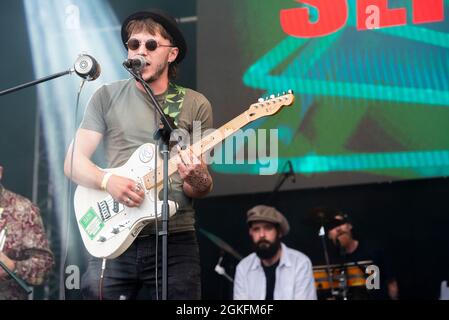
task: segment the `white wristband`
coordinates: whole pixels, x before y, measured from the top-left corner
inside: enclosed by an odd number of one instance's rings
[[[101,189],[105,191],[106,191],[106,189],[108,181],[112,175],[112,173],[111,172],[107,172],[103,177],[101,184]]]

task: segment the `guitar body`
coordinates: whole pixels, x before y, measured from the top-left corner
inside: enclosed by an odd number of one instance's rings
[[[145,226],[156,218],[156,211],[159,218],[162,211],[162,202],[154,198],[154,188],[159,188],[162,184],[162,161],[159,156],[155,154],[155,145],[148,143],[139,147],[132,155],[125,165],[121,167],[104,170],[120,176],[128,177],[144,186],[145,192],[145,199],[139,208],[129,208],[117,202],[105,191],[78,186],[75,193],[74,202],[75,212],[82,239],[89,253],[95,257],[112,259],[118,256],[126,250]],[[189,150],[198,157],[249,123],[259,118],[277,113],[281,107],[292,104],[294,100],[294,94],[290,91],[277,96],[272,95],[269,99],[262,99],[257,103],[253,104],[244,112],[218,129],[189,146]],[[169,161],[169,176],[177,171],[177,165],[181,160],[179,154],[172,157]],[[175,202],[169,201],[169,215],[171,216],[178,210]],[[156,180],[154,173],[154,156],[158,159]]]
[[[114,200],[110,194],[105,191],[78,186],[75,192],[74,201],[75,215],[83,242],[90,255],[100,258],[112,259],[118,256],[126,250],[145,226],[156,218],[155,209],[156,202],[158,218],[162,212],[162,202],[154,198],[154,189],[145,190],[145,198],[140,207],[136,208],[130,208]],[[142,180],[143,176],[154,169],[155,145],[148,143],[139,147],[122,167],[104,170],[117,175],[127,177],[143,185]],[[173,215],[177,209],[175,201],[169,201],[169,216]],[[158,163],[163,162],[158,155]]]

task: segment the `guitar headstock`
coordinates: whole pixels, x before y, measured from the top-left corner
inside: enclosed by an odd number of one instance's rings
[[[264,116],[272,115],[278,112],[282,107],[291,105],[294,101],[294,96],[292,90],[288,90],[288,93],[284,92],[276,96],[272,95],[268,98],[265,99],[261,98],[259,99],[258,103],[252,104],[248,110],[247,115],[252,119],[250,120],[255,120]]]

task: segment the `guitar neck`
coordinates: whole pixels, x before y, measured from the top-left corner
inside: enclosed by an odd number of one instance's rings
[[[206,152],[210,150],[218,144],[252,121],[252,120],[247,110],[241,114],[221,127],[192,145],[189,148],[196,157],[199,157]],[[178,154],[169,160],[168,171],[168,175],[170,176],[177,171],[178,165],[180,161],[180,155]],[[151,190],[155,185],[154,171],[152,171],[144,176],[145,189]],[[162,164],[157,167],[157,174],[156,185],[159,186],[163,180],[163,167]]]
[[[257,103],[251,105],[250,108],[235,118],[189,147],[190,151],[197,157],[199,157],[206,152],[247,124],[261,117],[275,114],[282,106],[291,105],[294,100],[293,92],[289,91],[288,94],[278,95],[277,97],[273,95],[266,99],[267,100],[262,99]],[[154,174],[154,170],[144,176],[144,180],[145,188],[149,190],[161,184],[163,180],[163,174],[162,165],[157,166],[157,178]],[[180,161],[180,155],[178,154],[169,160],[168,171],[169,176],[176,172]]]

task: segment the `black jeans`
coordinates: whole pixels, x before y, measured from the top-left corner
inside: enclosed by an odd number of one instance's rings
[[[155,235],[143,237],[138,237],[124,253],[115,259],[107,260],[104,276],[101,287],[101,299],[136,299],[137,297],[147,299],[156,299],[155,274]],[[168,236],[168,252],[167,261],[168,285],[167,290],[168,300],[192,300],[201,298],[201,276],[198,244],[195,232],[187,232],[173,233]],[[100,279],[102,259],[90,257],[87,270],[82,279],[82,293],[84,299],[100,299]],[[158,277],[159,299],[161,299],[162,274],[161,253],[162,242],[160,237],[158,255]],[[138,292],[144,292],[143,296]]]

